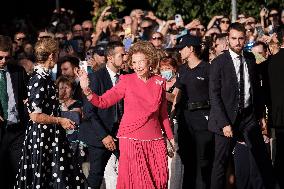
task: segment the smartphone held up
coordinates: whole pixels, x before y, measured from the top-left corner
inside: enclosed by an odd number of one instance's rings
[[[84,61],[80,61],[79,65],[80,69],[86,71],[84,72],[88,73],[88,63],[85,59]]]
[[[183,27],[183,23],[182,16],[180,14],[176,14],[175,17],[175,23],[177,27]]]

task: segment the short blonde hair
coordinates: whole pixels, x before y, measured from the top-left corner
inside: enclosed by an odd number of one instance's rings
[[[144,54],[147,60],[148,64],[149,67],[156,68],[158,64],[159,60],[159,58],[157,54],[157,50],[156,49],[151,42],[147,41],[138,41],[132,46],[131,47],[128,53],[128,59],[127,61],[130,66],[132,66],[132,55],[137,53],[141,53]]]
[[[40,63],[47,61],[50,54],[55,53],[57,53],[59,49],[57,41],[51,38],[46,38],[39,40],[35,45],[35,57],[37,62]]]

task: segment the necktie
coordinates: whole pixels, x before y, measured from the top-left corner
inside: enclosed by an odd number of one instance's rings
[[[8,99],[7,88],[6,71],[2,69],[1,71],[0,69],[0,103],[2,110],[4,119],[7,120],[8,116],[8,111],[7,113],[8,107]]]
[[[239,89],[239,108],[241,112],[244,108],[244,94],[245,96],[244,92],[245,94],[244,90],[245,86],[243,85],[245,85],[244,80],[244,65],[242,56],[237,57],[239,58],[240,62],[240,74]]]
[[[119,80],[119,74],[116,74],[115,77],[115,84],[117,84]]]
[[[122,116],[123,112],[123,107],[122,103],[123,103],[121,99],[116,105],[116,121],[118,121],[119,122]],[[115,81],[115,86],[119,81],[119,74],[116,74],[115,76],[116,80]]]

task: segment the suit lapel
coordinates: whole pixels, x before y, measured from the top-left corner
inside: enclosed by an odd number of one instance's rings
[[[102,74],[103,74],[104,82],[104,88],[107,89],[103,92],[105,92],[113,87],[113,86],[110,75],[106,67],[104,67],[102,71],[103,71]],[[115,105],[109,108],[113,109],[112,110],[113,116],[114,119],[117,115],[116,113],[117,109],[117,106]]]
[[[11,82],[14,95],[14,97],[16,104],[16,108],[18,104],[18,98],[15,97],[18,97],[18,92],[19,92],[17,87],[15,86],[17,86],[19,82],[18,83],[19,79],[18,72],[15,72],[9,65],[8,63],[7,68],[10,75]]]
[[[237,77],[236,72],[232,58],[229,52],[230,51],[225,52],[227,53],[226,55],[227,61],[226,61],[228,66],[228,70],[234,81],[233,84],[236,89],[238,89],[238,81]]]
[[[105,76],[103,76],[105,79],[105,83],[107,88],[109,89],[113,87],[113,85],[111,79],[111,78],[106,67],[104,67],[103,70],[103,75]]]

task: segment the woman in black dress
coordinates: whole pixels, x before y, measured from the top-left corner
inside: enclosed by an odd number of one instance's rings
[[[49,70],[54,66],[57,60],[58,44],[52,39],[42,39],[35,44],[35,53],[37,60],[37,66],[35,66],[33,75],[31,77],[28,86],[28,102],[27,104],[30,117],[29,123],[24,143],[23,154],[20,163],[19,173],[17,176],[17,183],[15,188],[23,189],[21,188],[36,189],[40,188],[47,189],[84,188],[84,177],[80,168],[77,162],[73,157],[72,150],[66,137],[66,133],[64,129],[74,129],[74,122],[68,119],[59,117],[59,102],[57,98],[56,89],[54,83],[51,78]]]

